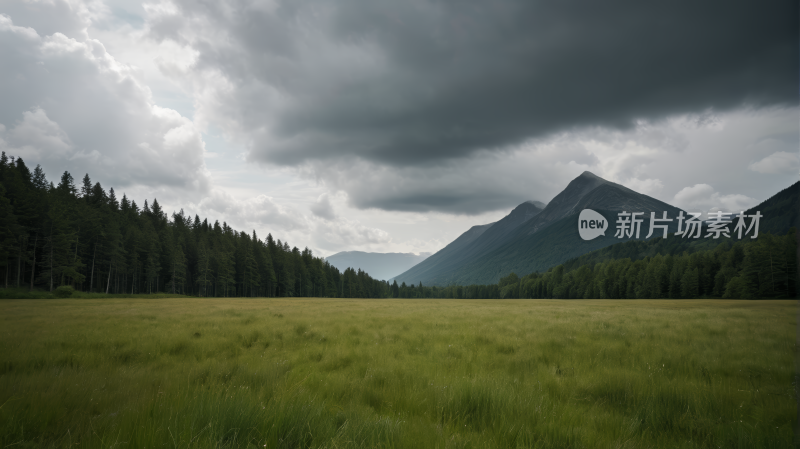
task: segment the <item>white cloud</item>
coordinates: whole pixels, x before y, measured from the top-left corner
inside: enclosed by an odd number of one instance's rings
[[[77,180],[87,171],[93,180],[101,182],[105,188],[114,187],[117,192],[134,189],[148,196],[168,191],[174,196],[177,190],[190,197],[201,195],[209,189],[209,176],[203,160],[204,142],[193,122],[175,111],[153,104],[150,90],[142,83],[133,67],[119,63],[98,40],[76,40],[58,32],[48,36],[41,36],[33,29],[16,26],[9,17],[0,16],[0,94],[4,104],[0,111],[0,147],[9,154],[22,157],[30,164],[40,163],[51,178],[68,169]]]
[[[653,178],[641,179],[636,178],[626,181],[625,185],[629,188],[637,192],[650,196],[658,196],[664,188],[664,186],[660,179],[651,179]]]
[[[18,26],[35,29],[39,35],[45,36],[60,33],[73,39],[84,40],[88,38],[86,30],[91,23],[93,19],[107,13],[107,9],[102,0],[26,0],[24,1],[8,1],[2,3],[2,13],[11,17]]]
[[[287,241],[290,245],[311,246],[315,253],[330,254],[344,250],[370,250],[391,244],[392,240],[387,232],[378,228],[363,225],[358,220],[345,218],[334,215],[322,216],[315,214],[308,216],[293,207],[280,204],[272,197],[265,195],[259,195],[242,199],[235,197],[224,190],[215,188],[210,195],[204,198],[197,205],[189,205],[186,210],[191,214],[198,214],[201,219],[208,218],[212,223],[216,220],[225,221],[236,230],[248,232],[254,230],[263,238],[267,233]],[[329,195],[323,194],[315,204],[326,204],[331,207]]]
[[[313,203],[310,209],[313,214],[318,217],[329,220],[332,220],[336,218],[336,215],[331,204],[329,194],[325,193],[320,195],[315,203]]]
[[[10,152],[16,150],[17,155],[27,158],[34,158],[38,161],[47,157],[52,158],[64,159],[72,155],[73,146],[68,136],[60,126],[48,117],[46,111],[38,107],[30,111],[23,112],[23,119],[6,133],[0,132],[0,136],[4,136],[4,148]]]
[[[335,220],[316,220],[313,230],[314,241],[316,245],[324,250],[335,252],[343,250],[364,250],[368,251],[373,248],[380,248],[390,244],[392,240],[387,232],[379,229],[366,226],[356,221],[343,218],[339,218]]]
[[[310,225],[307,219],[296,210],[276,203],[273,198],[266,195],[261,195],[243,200],[237,199],[222,189],[213,189],[210,196],[204,198],[195,206],[189,208],[198,211],[197,213],[208,217],[212,220],[226,221],[236,229],[242,230],[276,228],[281,230],[290,231],[296,230],[307,231]]]
[[[735,212],[747,209],[756,205],[760,201],[741,194],[721,194],[708,184],[697,184],[690,187],[686,187],[680,190],[674,197],[672,204],[687,211],[699,211],[703,212],[720,210],[730,212]]]
[[[753,163],[748,166],[750,170],[765,174],[797,174],[800,169],[800,158],[797,153],[791,153],[784,151],[778,151],[758,161]]]

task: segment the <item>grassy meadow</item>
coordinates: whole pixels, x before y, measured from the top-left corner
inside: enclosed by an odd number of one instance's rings
[[[0,300],[0,447],[75,448],[297,447],[478,448],[487,447],[578,448],[790,448],[797,408],[793,388],[796,312],[795,301],[651,300],[398,300],[130,298],[119,299]]]

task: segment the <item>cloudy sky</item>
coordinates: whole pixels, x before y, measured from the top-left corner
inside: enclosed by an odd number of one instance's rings
[[[85,175],[142,203],[155,197],[168,208],[227,222],[237,229],[267,233],[325,256],[344,250],[407,252],[437,251],[471,226],[496,221],[524,200],[548,201],[584,170],[683,208],[739,210],[754,205],[797,181],[800,172],[798,86],[798,2],[598,2],[509,0],[487,1],[280,0],[268,1],[210,0],[0,0],[0,149],[44,168],[51,181],[68,169],[77,180]]]

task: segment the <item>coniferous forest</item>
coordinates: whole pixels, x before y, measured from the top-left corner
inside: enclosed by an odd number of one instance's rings
[[[100,294],[165,294],[211,297],[464,298],[606,298],[610,299],[641,298],[794,298],[797,293],[797,265],[795,228],[784,235],[762,234],[758,239],[739,241],[723,239],[713,248],[708,242],[693,248],[665,238],[621,243],[577,258],[542,273],[533,273],[520,277],[513,272],[492,285],[430,287],[391,283],[373,279],[365,271],[349,268],[342,272],[307,249],[301,250],[268,234],[265,238],[232,229],[227,223],[211,222],[179,212],[168,215],[155,199],[141,204],[91,181],[87,173],[79,184],[66,170],[56,185],[47,179],[39,164],[32,172],[21,158],[7,157],[4,151],[0,157],[0,265],[3,287],[51,292],[60,288]]]
[[[69,286],[78,291],[114,294],[164,293],[209,297],[254,296],[361,297],[388,297],[389,286],[386,282],[373,279],[361,270],[346,269],[343,273],[307,249],[301,250],[268,234],[264,240],[255,234],[235,230],[226,224],[188,216],[182,211],[168,215],[156,200],[139,205],[124,194],[119,199],[113,188],[106,190],[98,183],[92,183],[88,173],[77,183],[69,172],[64,172],[57,183],[49,182],[39,164],[31,171],[21,158],[8,157],[4,151],[0,159],[0,261],[4,286],[52,291],[61,286]]]
[[[659,248],[663,250],[665,241],[660,238],[644,242],[626,242],[604,249],[624,253],[621,257],[583,263],[577,258],[542,273],[532,273],[521,277],[512,273],[501,279],[498,284],[438,287],[391,285],[393,297],[488,298],[506,299],[529,298],[552,299],[681,299],[708,298],[745,299],[788,299],[797,297],[797,266],[795,229],[787,234],[782,236],[763,234],[756,240],[739,242],[723,241],[714,248],[690,253],[686,251],[675,254],[657,251],[654,256],[641,256]]]

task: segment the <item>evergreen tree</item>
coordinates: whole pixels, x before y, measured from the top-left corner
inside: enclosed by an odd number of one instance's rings
[[[199,296],[208,296],[208,287],[213,283],[213,274],[211,268],[212,260],[212,256],[204,239],[201,239],[198,245],[196,268],[196,281],[198,288],[198,292]]]
[[[77,194],[77,190],[74,184],[74,180],[71,174],[66,170],[62,175],[59,183],[56,189],[62,196],[62,198],[71,197],[75,197]]]
[[[10,202],[5,196],[5,189],[0,183],[0,260],[4,265],[6,274],[5,281],[5,286],[8,287],[8,279],[9,259],[13,250],[16,249],[16,237],[18,230],[17,220],[13,213]],[[4,151],[2,156],[5,157]]]
[[[87,172],[82,180],[82,184],[80,192],[80,197],[88,199],[91,198],[92,194],[93,186],[90,178]]]
[[[32,180],[33,188],[41,192],[47,191],[49,183],[47,182],[45,174],[41,166],[37,164],[33,174]]]

